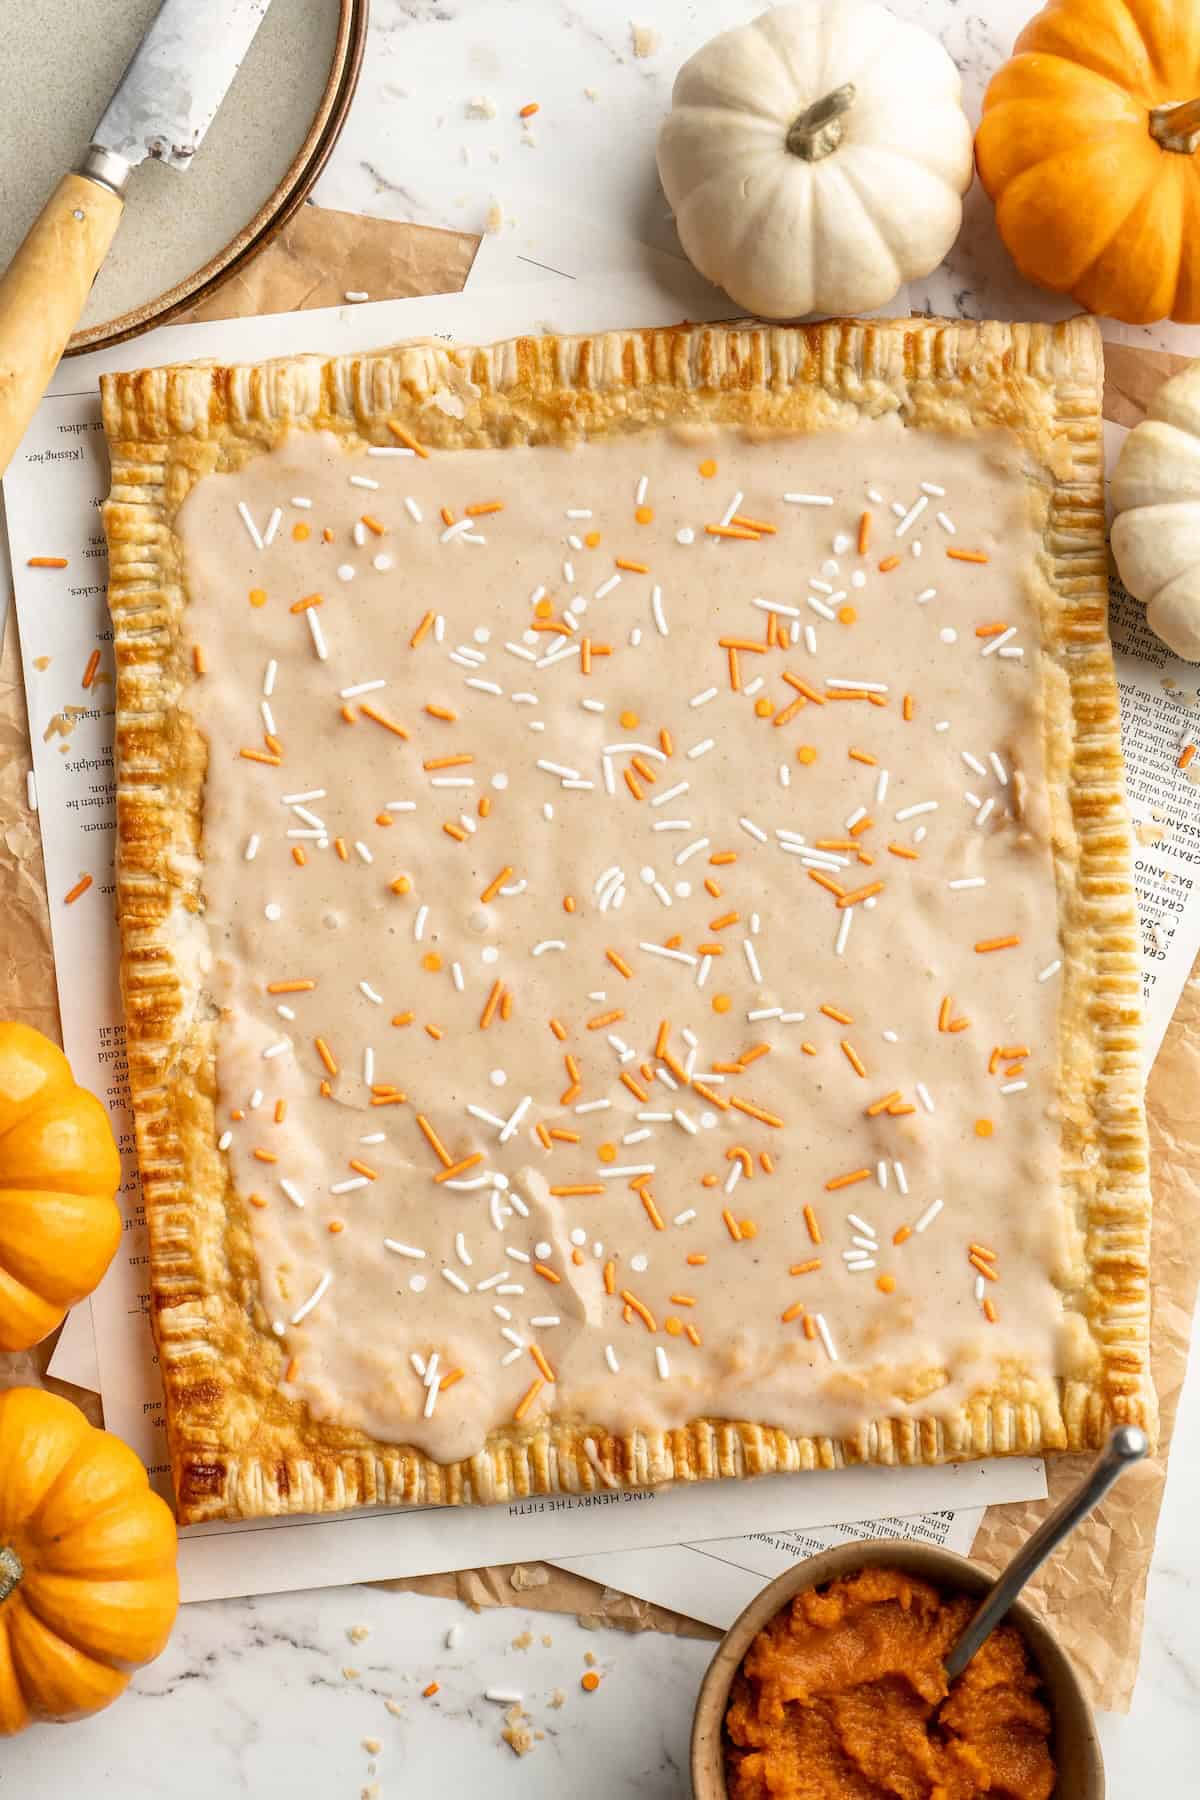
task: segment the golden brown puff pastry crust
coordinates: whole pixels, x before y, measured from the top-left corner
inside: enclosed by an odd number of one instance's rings
[[[1139,1040],[1139,942],[1107,608],[1098,330],[1084,319],[1057,326],[912,321],[785,328],[683,328],[516,340],[476,350],[418,343],[360,356],[291,358],[254,367],[182,366],[104,377],[102,406],[114,471],[106,514],[117,663],[119,899],[130,1077],[151,1249],[153,1313],[181,1520],[307,1512],[408,1502],[474,1502],[869,1462],[901,1464],[1094,1446],[1115,1421],[1156,1425],[1148,1363],[1150,1203]],[[188,604],[175,516],[200,478],[270,453],[290,431],[324,428],[349,446],[394,444],[393,423],[436,450],[562,442],[686,422],[817,432],[888,414],[910,429],[970,433],[998,426],[1019,436],[1034,477],[1042,549],[1031,572],[1041,618],[1044,738],[1063,962],[1058,1041],[1062,1202],[1082,1236],[1088,1278],[1072,1299],[1090,1344],[1082,1369],[1033,1401],[1001,1382],[944,1419],[875,1418],[851,1439],[789,1435],[764,1422],[699,1418],[680,1430],[615,1434],[550,1420],[494,1431],[478,1454],[451,1464],[322,1420],[279,1391],[281,1354],[257,1295],[257,1265],[244,1209],[216,1145],[216,1021],[200,973],[205,947],[202,841],[207,746],[183,705],[194,673],[181,624]]]

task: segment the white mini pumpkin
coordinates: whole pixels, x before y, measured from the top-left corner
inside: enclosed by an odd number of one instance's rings
[[[885,305],[905,282],[923,276],[939,263],[960,231],[963,195],[972,177],[972,134],[963,110],[958,69],[937,40],[872,0],[808,0],[773,10],[710,41],[682,65],[658,142],[658,169],[685,251],[699,270],[755,315],[774,318],[867,311]]]
[[[1124,584],[1133,596],[1147,604],[1147,623],[1178,656],[1192,662],[1200,662],[1200,362],[1195,362],[1161,386],[1148,409],[1146,418],[1128,434],[1111,483],[1116,514],[1111,533],[1112,549]]]

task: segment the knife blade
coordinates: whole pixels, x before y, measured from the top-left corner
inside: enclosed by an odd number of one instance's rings
[[[150,157],[182,170],[188,169],[268,10],[271,0],[164,0],[160,10],[132,58],[93,134],[92,148],[116,156],[132,168]]]

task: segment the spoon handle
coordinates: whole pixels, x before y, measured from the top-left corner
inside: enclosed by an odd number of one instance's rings
[[[1079,1487],[1069,1494],[1040,1525],[992,1586],[944,1662],[949,1681],[957,1678],[1010,1608],[1024,1586],[1076,1525],[1093,1509],[1126,1468],[1146,1455],[1149,1444],[1145,1433],[1136,1426],[1120,1426],[1111,1433],[1107,1445]]]

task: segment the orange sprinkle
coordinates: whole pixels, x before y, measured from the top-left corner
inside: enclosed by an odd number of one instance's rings
[[[84,874],[64,896],[64,905],[71,905],[86,892],[93,884],[93,877],[89,874]]]
[[[644,1188],[639,1188],[639,1196],[649,1219],[656,1230],[662,1231],[666,1229],[665,1224],[650,1193]]]
[[[724,929],[739,922],[740,914],[736,911],[730,911],[709,922],[709,929],[714,931]]]
[[[693,1092],[720,1110],[729,1110],[730,1103],[715,1090],[697,1080],[693,1079],[692,1086]]]
[[[540,1347],[535,1342],[529,1346],[531,1358],[547,1382],[552,1383],[556,1382],[556,1375]]]
[[[604,1264],[603,1276],[605,1292],[610,1295],[615,1294],[615,1263],[610,1259]]]
[[[68,559],[60,557],[46,556],[35,556],[27,559],[27,568],[59,569],[68,567]]]
[[[731,1238],[736,1242],[740,1242],[742,1238],[742,1233],[737,1219],[727,1207],[722,1212],[721,1216]]]
[[[807,1315],[803,1322],[803,1328],[805,1337],[810,1340],[815,1340],[817,1333],[817,1328],[815,1320],[811,1315]]]
[[[659,732],[659,744],[665,756],[669,757],[674,754],[674,746],[671,734],[664,726]]]
[[[302,521],[298,521],[292,525],[291,534],[294,542],[306,542],[311,534],[311,530],[308,524]]]
[[[641,562],[631,559],[619,557],[614,559],[614,566],[620,570],[642,574],[649,573],[649,566]]]
[[[857,748],[851,747],[848,751],[848,756],[853,760],[871,766],[878,766],[878,759],[869,753]]]
[[[866,1070],[857,1052],[848,1040],[842,1039],[840,1043],[840,1048],[855,1071],[862,1078],[866,1078]]]
[[[248,1196],[249,1203],[257,1208],[265,1208],[269,1205],[266,1199],[262,1194],[252,1192]]]
[[[766,1174],[770,1175],[774,1173],[774,1164],[773,1160],[767,1151],[761,1151],[759,1157],[760,1166]]]
[[[484,794],[479,798],[477,810],[478,814],[481,818],[487,818],[490,814],[492,803],[491,796]]]
[[[892,1243],[898,1247],[908,1240],[913,1234],[913,1228],[907,1225],[901,1225],[893,1235]]]
[[[985,1317],[989,1323],[994,1324],[997,1322],[998,1316],[996,1307],[990,1297],[985,1297],[982,1308]]]
[[[735,692],[740,692],[741,688],[740,667],[737,649],[731,646],[727,650],[727,658],[730,687]]]
[[[780,728],[788,723],[807,702],[802,696],[798,696],[774,715],[773,722],[775,728]],[[770,716],[770,702],[766,702],[767,709],[758,716]],[[756,703],[756,713],[758,710],[758,703]]]
[[[1197,752],[1197,745],[1189,742],[1182,750],[1177,761],[1177,767],[1181,770],[1185,770],[1189,767]]]
[[[825,705],[825,697],[806,681],[788,671],[784,671],[783,680],[806,699],[817,705]]]
[[[197,644],[193,646],[192,656],[194,673],[198,676],[202,676],[208,672],[207,660],[202,646]]]
[[[976,626],[975,635],[979,638],[989,638],[1003,633],[1007,628],[1005,622],[993,622]]]
[[[855,1184],[870,1177],[870,1172],[866,1167],[830,1179],[824,1184],[826,1191],[835,1191]]]
[[[298,614],[323,604],[323,596],[319,593],[312,593],[292,603],[288,611],[293,614]],[[251,604],[259,606],[265,603],[266,596],[262,589],[253,589],[250,595]],[[260,600],[254,597],[259,594],[263,595]]]
[[[946,554],[951,559],[976,564],[986,564],[989,560],[988,554],[980,551],[966,550],[952,547],[947,549]]]
[[[401,738],[407,740],[409,736],[408,731],[379,710],[372,704],[365,702],[360,702],[360,709],[363,715],[382,726],[389,731]]]
[[[314,1039],[314,1044],[318,1054],[328,1073],[332,1076],[338,1075],[338,1064],[324,1039],[319,1036]]]
[[[487,1029],[490,1025],[500,1002],[503,990],[503,984],[499,979],[494,982],[480,1017],[479,1023],[480,1029]]]
[[[887,847],[889,853],[906,860],[919,860],[918,852],[904,845],[889,843]]]
[[[882,891],[885,885],[883,881],[875,881],[855,890],[841,895],[837,901],[838,909],[845,909],[853,906],[860,902],[872,897]]]
[[[777,529],[775,525],[748,517],[739,513],[733,515],[731,523],[742,527],[747,530],[762,534],[777,535]],[[774,614],[768,617],[773,618]]]
[[[305,866],[306,862],[306,856],[302,847],[298,845],[292,846],[292,857],[297,866]]]
[[[759,1107],[755,1104],[739,1097],[731,1097],[730,1105],[748,1116],[752,1117],[774,1128],[783,1128],[784,1122],[781,1118]]]
[[[530,1385],[519,1402],[513,1415],[514,1422],[520,1422],[524,1417],[545,1384],[542,1378],[538,1377]]]
[[[869,816],[858,821],[856,825],[850,828],[850,834],[852,838],[856,839],[866,832],[874,827],[875,821]]]
[[[634,1296],[629,1289],[620,1290],[622,1300],[640,1317],[649,1330],[653,1332],[657,1329],[656,1322],[653,1315],[645,1305]]]
[[[620,1080],[639,1101],[645,1103],[649,1097],[648,1091],[639,1085],[635,1078],[626,1071],[621,1071]]]
[[[742,1053],[735,1068],[739,1066],[744,1069],[763,1056],[771,1053],[772,1046],[766,1043],[761,1043],[750,1047],[749,1049]]]
[[[459,842],[465,842],[467,834],[463,829],[451,823],[445,822],[442,826],[442,831]]]
[[[969,1263],[989,1281],[999,1281],[999,1274],[984,1257],[971,1254],[968,1258]]]
[[[274,1114],[274,1121],[277,1123],[282,1123],[286,1117],[287,1105],[286,1099],[278,1098],[275,1103]]]
[[[348,1165],[352,1170],[370,1180],[378,1179],[378,1172],[358,1159],[350,1159]]]
[[[416,628],[410,641],[410,648],[417,648],[435,622],[435,613],[431,610],[426,612]]]
[[[803,1302],[797,1301],[790,1305],[780,1316],[782,1322],[788,1323],[803,1315],[807,1311]]]
[[[616,1008],[595,1016],[586,1022],[586,1028],[592,1031],[601,1029],[610,1024],[618,1022],[626,1016],[622,1009]]]
[[[627,979],[631,979],[633,975],[632,969],[618,952],[608,947],[605,952],[606,958],[612,966],[616,968],[621,975]]]
[[[514,872],[512,865],[505,865],[485,888],[479,897],[485,904],[495,898],[500,889]]]
[[[444,1167],[452,1166],[453,1159],[430,1122],[423,1114],[416,1114],[416,1123]]]
[[[410,432],[396,421],[388,420],[388,428],[397,440],[411,450],[421,459],[427,459],[429,453]]]
[[[595,1670],[588,1670],[582,1675],[580,1683],[581,1687],[584,1691],[593,1692],[599,1687],[601,1678]]]
[[[915,713],[915,701],[912,695],[906,693],[903,698],[902,709],[902,716],[905,722],[911,722]]]
[[[884,573],[890,572],[900,565],[901,557],[894,553],[881,560],[877,566],[879,572]]]
[[[483,1152],[475,1152],[457,1162],[447,1165],[434,1176],[435,1183],[440,1184],[455,1178],[476,1165],[483,1160]]]
[[[625,769],[622,773],[628,788],[634,798],[640,801],[644,798],[644,793],[630,769]]]
[[[860,556],[865,555],[868,549],[870,542],[872,522],[872,514],[868,511],[864,511],[860,516],[857,537],[857,551]]]
[[[983,1138],[990,1137],[993,1133],[994,1128],[993,1123],[989,1118],[978,1118],[975,1122],[974,1130],[977,1136]]]
[[[709,523],[704,527],[707,534],[719,538],[758,542],[758,532],[747,530],[739,526],[714,524]]]
[[[334,540],[334,531],[327,526],[322,529],[322,540],[326,543],[332,543]]]
[[[875,1117],[889,1110],[893,1104],[901,1099],[901,1093],[899,1089],[893,1091],[870,1104],[865,1110],[865,1116]]]
[[[81,685],[85,690],[90,688],[100,665],[101,655],[99,649],[93,649],[90,655],[82,677]]]
[[[822,1014],[841,1024],[849,1025],[854,1022],[852,1016],[828,1004],[823,1004],[818,1008]]]
[[[858,615],[857,610],[853,605],[847,604],[840,607],[837,612],[837,620],[844,625],[850,625],[856,622]]]
[[[645,525],[653,522],[654,516],[654,510],[650,507],[645,505],[641,505],[635,508],[634,517],[636,522],[640,525]]]
[[[266,988],[267,993],[272,994],[294,993],[305,991],[310,991],[316,987],[316,981],[311,979],[297,979],[292,980],[269,983]]]
[[[814,1056],[818,1054],[817,1047],[809,1041],[802,1041],[801,1048],[803,1053]]]
[[[573,1143],[581,1142],[581,1133],[559,1127],[550,1127],[547,1133],[548,1137],[554,1140]]]
[[[681,1321],[676,1317],[672,1315],[667,1317],[664,1322],[664,1329],[669,1335],[676,1336],[682,1335],[683,1327]]]
[[[273,1164],[278,1161],[278,1157],[275,1153],[260,1147],[255,1147],[252,1153],[255,1158],[263,1163]]]
[[[977,1255],[992,1261],[997,1260],[998,1253],[989,1247],[975,1242],[969,1242],[968,1250],[971,1255]]]
[[[1021,941],[1020,935],[1009,935],[990,939],[980,940],[975,943],[974,948],[977,953],[987,953],[1018,945]]]
[[[820,871],[809,868],[807,872],[810,879],[833,894],[840,900],[846,891],[836,880]]]
[[[352,705],[344,704],[340,710],[340,715],[345,722],[349,724],[353,724],[357,722],[357,711]]]
[[[689,1323],[685,1327],[685,1334],[691,1344],[697,1347],[701,1346],[702,1340],[700,1334],[697,1329],[693,1324]]]
[[[894,1276],[886,1272],[876,1277],[876,1287],[883,1295],[894,1293],[897,1284]]]
[[[282,758],[277,755],[249,748],[243,748],[238,752],[241,758],[271,766],[277,767],[281,766]]]
[[[465,514],[469,517],[481,517],[497,513],[504,510],[504,502],[496,500],[486,502],[472,503],[465,508]]]
[[[456,522],[455,516],[449,507],[443,505],[440,509],[440,516],[444,525],[449,529]]]
[[[457,722],[458,714],[451,709],[431,703],[427,703],[424,709],[427,715],[437,719],[449,722]]]
[[[710,479],[716,475],[718,467],[716,460],[711,458],[707,458],[698,463],[698,471],[701,476],[706,479]]]
[[[566,1029],[557,1018],[551,1017],[549,1021],[549,1025],[553,1034],[560,1042],[565,1040],[567,1034]]]

